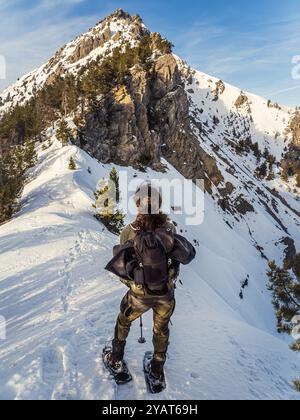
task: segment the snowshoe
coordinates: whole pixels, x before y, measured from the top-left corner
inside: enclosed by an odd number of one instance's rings
[[[151,372],[151,362],[153,357],[153,353],[151,352],[146,352],[143,363],[144,367],[145,378],[148,391],[152,394],[156,394],[160,393],[166,389],[166,385],[165,376],[163,372],[160,377],[161,378],[156,378]]]
[[[126,384],[131,381],[132,381],[132,376],[129,371],[128,367],[125,361],[124,360],[115,364],[111,363],[110,361],[110,357],[112,353],[112,347],[108,346],[103,349],[102,356],[103,362],[105,367],[109,372],[110,373],[117,384],[117,385],[121,385]]]

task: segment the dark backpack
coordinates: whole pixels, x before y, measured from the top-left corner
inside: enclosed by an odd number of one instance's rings
[[[169,258],[170,253],[174,247],[174,235],[170,228],[159,228],[154,231],[140,231],[136,236],[133,242],[134,250],[137,264],[134,270],[134,281],[138,284],[144,284],[149,290],[153,290],[165,287],[168,282],[169,276],[168,277],[169,266],[171,262]]]

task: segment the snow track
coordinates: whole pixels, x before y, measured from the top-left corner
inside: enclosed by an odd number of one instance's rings
[[[66,400],[89,399],[153,399],[147,394],[142,367],[144,351],[151,350],[152,319],[150,313],[145,316],[145,332],[147,343],[143,346],[137,343],[139,328],[136,322],[129,337],[126,357],[134,382],[118,388],[103,367],[101,356],[102,348],[112,336],[120,301],[127,290],[115,277],[104,271],[105,264],[111,258],[112,248],[118,239],[109,233],[92,216],[93,191],[100,177],[107,175],[112,166],[104,166],[73,146],[63,148],[55,141],[50,149],[39,152],[41,162],[33,171],[23,196],[23,209],[15,219],[0,228],[0,313],[7,319],[7,339],[0,342],[0,399],[45,399]],[[182,271],[183,285],[179,285],[177,292],[177,306],[171,328],[171,342],[166,370],[167,390],[155,398],[162,399],[299,399],[292,387],[292,379],[300,374],[300,361],[275,332],[275,320],[269,296],[265,289],[264,276],[266,265],[242,230],[232,231],[223,220],[212,202],[207,200],[206,218],[203,226],[187,231],[190,240],[201,240],[196,261]],[[250,285],[243,303],[238,297],[240,282],[248,272],[249,267]],[[77,171],[68,171],[69,156],[76,156]],[[180,176],[171,166],[169,177]],[[174,216],[179,228],[183,226],[180,216]],[[129,177],[133,177],[136,171],[128,169]],[[212,229],[219,234],[217,239],[212,234]],[[149,171],[148,175],[163,176]],[[87,171],[90,166],[92,174]]]

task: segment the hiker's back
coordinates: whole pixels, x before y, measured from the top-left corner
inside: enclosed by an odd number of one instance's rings
[[[169,267],[171,266],[171,262],[168,257],[174,246],[174,237],[170,228],[165,227],[161,227],[151,231],[138,231],[133,241],[135,253],[136,255],[137,265],[134,271],[134,280],[136,284],[142,285],[149,291],[166,290],[169,282]]]
[[[133,223],[134,224],[129,224],[125,226],[121,233],[120,238],[120,244],[123,245],[128,241],[133,240],[136,236],[139,231],[139,228]],[[168,220],[164,226],[167,230],[168,229],[174,234],[176,233],[176,229],[175,225],[171,222],[169,221]]]
[[[136,220],[132,225],[125,226],[120,239],[121,244],[114,247],[114,258],[107,264],[106,269],[119,277],[130,289],[126,294],[121,302],[119,315],[117,319],[112,347],[104,350],[104,364],[117,380],[128,381],[131,377],[123,360],[126,341],[132,323],[149,310],[153,310],[153,336],[154,354],[144,359],[144,370],[147,381],[147,385],[152,392],[161,392],[166,387],[163,369],[165,363],[169,339],[169,323],[175,308],[174,285],[174,279],[178,276],[179,264],[188,264],[195,256],[195,250],[192,244],[185,238],[177,234],[174,226],[168,222],[168,217],[160,211],[162,207],[162,196],[159,190],[152,189],[152,185],[148,183],[138,188],[135,197],[135,201],[138,212]],[[144,338],[141,331],[141,343]],[[174,270],[172,274],[172,265]]]

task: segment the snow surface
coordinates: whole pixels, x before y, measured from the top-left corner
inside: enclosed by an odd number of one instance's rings
[[[0,342],[0,399],[153,399],[147,394],[142,371],[142,360],[144,352],[151,349],[151,317],[149,313],[145,318],[147,345],[138,344],[138,322],[133,326],[128,343],[126,355],[134,380],[128,386],[116,387],[102,366],[101,350],[112,335],[121,297],[125,294],[126,288],[103,268],[111,256],[117,238],[106,231],[100,223],[93,218],[93,192],[99,179],[109,173],[111,166],[101,164],[74,146],[63,147],[56,140],[49,150],[39,149],[39,164],[32,170],[31,178],[24,191],[22,209],[15,219],[0,227],[0,314],[7,319],[7,339]],[[171,329],[171,343],[166,368],[167,390],[156,398],[167,399],[299,399],[299,395],[293,389],[292,380],[300,375],[300,358],[289,350],[283,336],[278,336],[275,330],[276,323],[266,286],[266,263],[249,240],[249,234],[241,222],[233,230],[226,224],[220,209],[207,195],[204,224],[185,229],[182,215],[171,215],[190,240],[198,239],[197,258],[190,266],[183,268],[181,276],[183,284],[177,288],[177,305]],[[169,165],[168,175],[158,174],[148,170],[146,174],[127,168],[129,179],[137,175],[142,178],[167,176],[171,179],[181,176]],[[266,214],[253,216],[253,230],[256,221],[256,232],[267,230],[268,220]],[[249,284],[242,302],[239,297],[240,284],[249,274]],[[74,172],[67,169],[70,156],[74,157],[78,169]],[[276,258],[281,258],[279,250]]]

